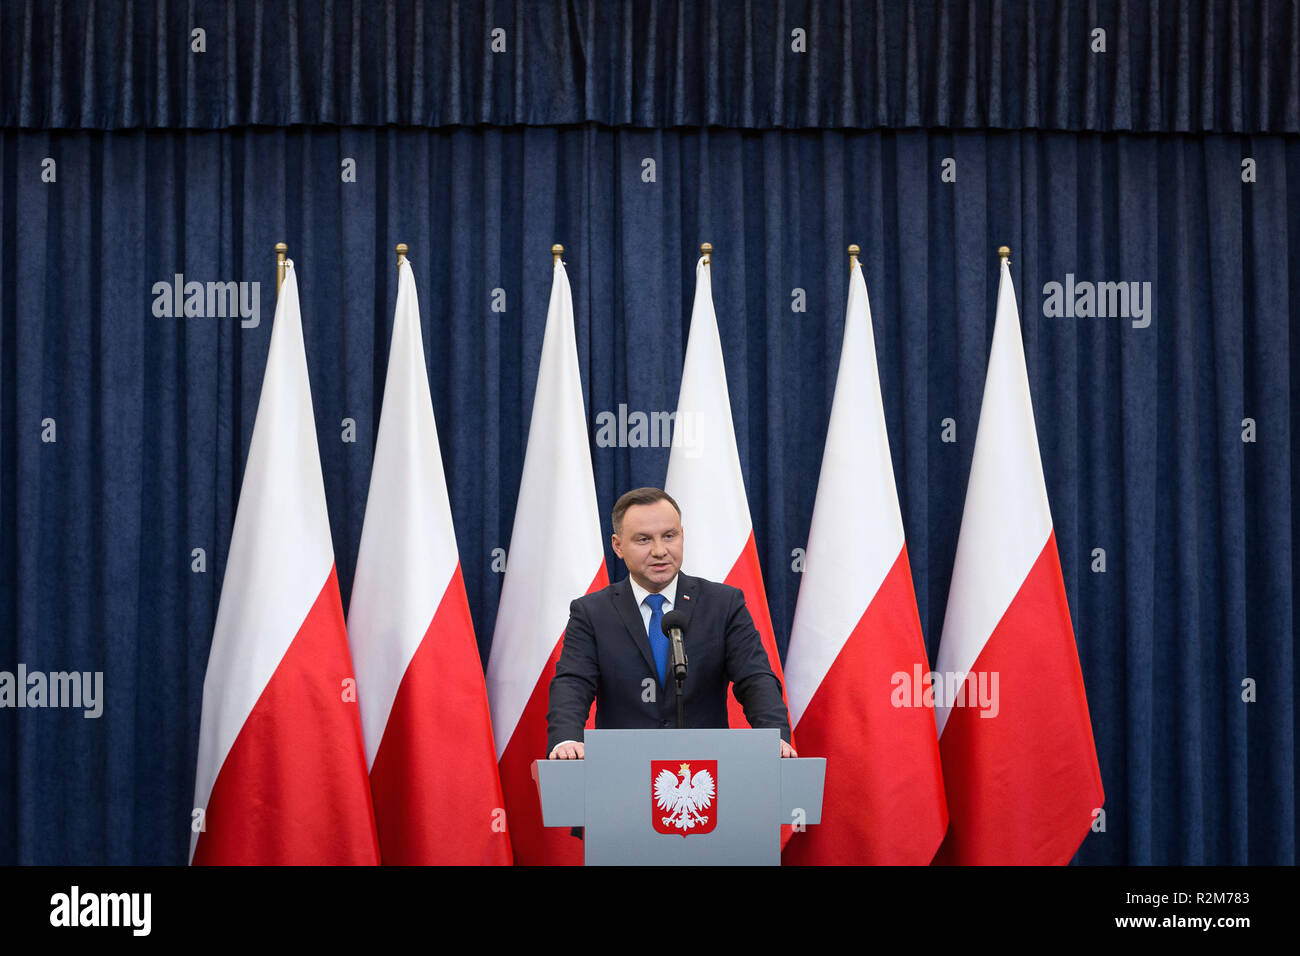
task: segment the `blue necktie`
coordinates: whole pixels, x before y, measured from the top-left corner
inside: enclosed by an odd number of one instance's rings
[[[652,609],[648,629],[648,635],[655,662],[657,666],[660,686],[665,684],[669,640],[662,630],[663,608],[666,598],[660,594],[649,594],[643,601]]]

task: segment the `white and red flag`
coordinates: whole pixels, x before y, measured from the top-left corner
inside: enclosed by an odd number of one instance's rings
[[[394,324],[365,516],[347,622],[358,686],[366,752],[383,863],[399,865],[510,864],[511,856],[483,673],[462,576],[424,356],[417,292],[411,266],[401,259]]]
[[[853,259],[842,350],[785,671],[791,720],[803,754],[827,757],[821,824],[794,834],[783,854],[783,863],[799,865],[927,865],[942,841],[948,821],[933,708],[915,699],[910,687],[930,672],[912,582],[888,439],[867,292],[860,265]]]
[[[565,829],[543,828],[538,791],[531,775],[531,761],[546,757],[549,684],[559,657],[571,601],[608,584],[577,353],[572,296],[564,265],[557,258],[518,499],[487,671],[488,694],[515,862],[527,865],[582,864],[582,844]]]
[[[379,855],[359,712],[335,567],[306,362],[296,275],[289,261],[278,300],[263,382],[232,535],[205,680],[195,788],[195,826],[190,851],[192,864],[378,864]]]
[[[1007,260],[1002,261],[994,335],[937,664],[935,705],[950,822],[948,834],[934,862],[952,864],[1067,864],[1078,848],[1105,798],[1043,475],[1017,308]]]
[[[726,381],[725,366],[711,290],[711,268],[707,256],[697,262],[697,284],[679,394],[665,488],[681,508],[685,547],[683,570],[690,574],[736,587],[744,591],[745,601],[777,678],[784,681],[767,602],[740,463]],[[750,726],[734,693],[728,693],[729,726],[743,728]]]

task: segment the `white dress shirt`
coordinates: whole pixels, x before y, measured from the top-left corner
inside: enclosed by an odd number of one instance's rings
[[[651,593],[629,578],[634,597],[637,603],[648,637],[651,617],[653,612],[651,607],[645,602],[645,598]],[[678,578],[676,574],[673,579],[659,592],[665,599],[663,610],[664,615],[674,608]]]

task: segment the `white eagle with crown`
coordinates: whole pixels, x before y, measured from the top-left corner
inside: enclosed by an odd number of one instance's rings
[[[712,774],[706,769],[696,772],[692,777],[689,763],[682,763],[676,775],[667,769],[661,770],[655,780],[654,793],[657,807],[668,815],[661,817],[663,826],[686,830],[709,823],[702,812],[711,806],[716,792],[716,785]]]

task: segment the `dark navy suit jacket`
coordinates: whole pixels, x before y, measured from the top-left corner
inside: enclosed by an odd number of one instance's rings
[[[583,741],[583,729],[594,698],[597,704],[596,727],[622,729],[671,728],[676,726],[676,682],[669,672],[665,686],[660,686],[647,632],[629,581],[625,579],[572,602],[562,650],[549,690],[548,753],[561,741]],[[727,728],[727,682],[734,682],[735,693],[752,728],[780,728],[783,739],[791,739],[780,681],[775,677],[740,589],[679,573],[674,609],[687,616],[684,641],[689,667],[682,694],[687,728]],[[647,700],[646,678],[653,680],[653,700]]]

